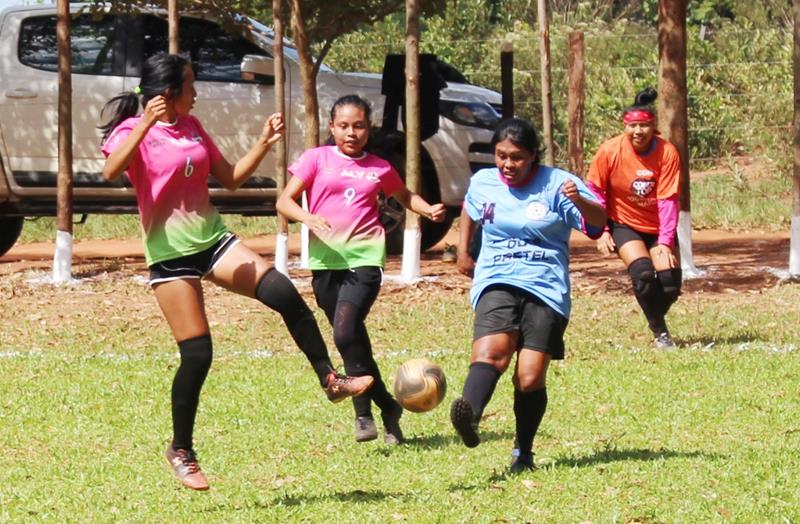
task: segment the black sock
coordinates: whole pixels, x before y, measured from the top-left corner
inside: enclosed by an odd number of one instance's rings
[[[282,317],[292,338],[311,364],[322,387],[327,386],[327,376],[334,370],[325,343],[313,314],[291,281],[284,275],[273,268],[267,271],[257,286],[255,296],[260,302],[279,313]]]
[[[515,389],[514,394],[514,410],[516,422],[516,430],[517,444],[519,449],[522,454],[528,454],[532,453],[533,441],[546,410],[548,400],[546,388],[542,388],[531,392],[523,392]]]
[[[478,423],[486,406],[491,398],[501,373],[496,367],[488,363],[480,362],[475,362],[470,365],[469,370],[462,392],[462,396],[470,405],[472,409],[475,423]]]
[[[200,392],[212,362],[212,344],[210,335],[204,335],[198,337],[178,342],[181,360],[172,385],[171,395],[172,401],[173,436],[173,449],[192,449],[193,443],[193,431],[199,399]]]

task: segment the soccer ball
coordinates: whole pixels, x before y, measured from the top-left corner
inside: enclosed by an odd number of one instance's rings
[[[441,368],[431,361],[425,358],[415,358],[407,361],[400,366],[395,374],[393,387],[395,396],[401,405],[406,409],[413,412],[425,412],[433,409],[440,404],[445,395],[447,386],[445,376]]]

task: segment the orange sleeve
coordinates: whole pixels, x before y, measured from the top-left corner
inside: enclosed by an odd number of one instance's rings
[[[594,158],[590,166],[587,177],[587,181],[593,184],[604,191],[608,191],[608,183],[610,171],[609,158],[607,151],[606,143],[603,143],[596,153]]]
[[[679,191],[679,187],[681,164],[679,153],[672,143],[666,142],[664,149],[664,156],[662,165],[659,176],[657,188],[657,199],[667,199],[677,195]]]

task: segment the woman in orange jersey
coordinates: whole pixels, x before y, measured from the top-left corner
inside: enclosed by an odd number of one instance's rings
[[[601,145],[590,167],[587,184],[604,204],[608,215],[608,227],[597,242],[597,249],[606,256],[615,251],[625,264],[631,279],[635,296],[643,311],[655,339],[656,348],[675,348],[665,321],[666,314],[680,294],[682,277],[676,239],[678,208],[680,158],[676,148],[658,135],[654,110],[651,105],[658,95],[654,89],[648,88],[637,94],[634,104],[623,111],[624,132],[608,140]]]

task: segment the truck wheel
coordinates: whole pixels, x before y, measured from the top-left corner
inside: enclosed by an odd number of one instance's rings
[[[402,255],[405,225],[405,208],[392,197],[387,200],[381,199],[381,221],[386,232],[386,244],[387,254]],[[421,236],[421,248],[423,252],[434,246],[449,232],[454,216],[448,212],[443,222],[438,223],[422,218],[420,222]],[[440,201],[438,188],[425,187],[432,185],[424,183],[420,193],[423,198],[430,203],[435,203]]]
[[[23,227],[24,217],[12,216],[10,217],[0,217],[0,256],[1,256],[11,249],[16,242],[20,235]]]
[[[402,254],[405,223],[405,209],[399,202],[392,198],[386,199],[381,198],[380,204],[381,214],[381,221],[386,232],[386,248],[388,254]],[[403,135],[393,133],[385,135],[380,135],[373,143],[373,152],[389,161],[405,182],[405,145]],[[421,250],[424,251],[434,246],[446,235],[450,228],[454,217],[449,212],[442,223],[435,223],[423,218],[420,223],[421,233]],[[422,155],[422,185],[420,193],[423,198],[430,203],[439,202],[441,198],[438,186],[438,180],[435,168],[431,160],[423,148]]]

